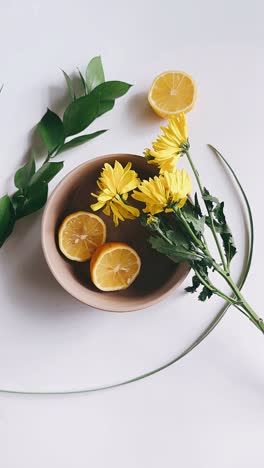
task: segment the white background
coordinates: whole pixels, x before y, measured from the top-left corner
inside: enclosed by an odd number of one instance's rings
[[[140,153],[156,135],[161,121],[148,109],[146,94],[152,79],[166,69],[182,69],[194,76],[198,85],[198,102],[189,119],[190,137],[197,164],[207,183],[217,195],[229,201],[227,211],[241,252],[234,262],[234,273],[237,278],[241,267],[244,244],[243,217],[238,199],[229,180],[206,146],[209,141],[222,150],[236,170],[250,198],[255,218],[256,237],[254,262],[244,292],[255,309],[263,316],[262,281],[262,254],[263,116],[263,35],[261,2],[220,1],[122,1],[101,2],[81,1],[1,1],[0,28],[1,69],[0,79],[5,85],[0,101],[1,155],[0,194],[12,188],[11,176],[25,158],[34,133],[32,129],[48,106],[59,112],[65,99],[65,87],[59,66],[70,73],[76,65],[83,69],[92,56],[102,54],[107,78],[129,81],[135,85],[129,94],[118,102],[113,111],[94,124],[94,129],[111,128],[109,132],[83,147],[67,154],[64,171],[56,181],[79,163],[101,154],[123,152]],[[231,309],[216,329],[199,347],[180,362],[154,377],[122,388],[79,396],[36,397],[0,394],[0,465],[6,468],[80,468],[85,467],[168,468],[178,466],[182,468],[259,468],[263,466],[264,394],[264,351],[263,338],[246,319]],[[22,222],[13,237],[0,252],[0,388],[35,389],[71,388],[115,381],[156,366],[170,359],[195,337],[218,311],[221,304],[214,300],[205,306],[198,304],[195,297],[184,295],[183,289],[162,304],[147,311],[122,316],[89,310],[75,302],[56,284],[44,263],[39,244],[40,213]]]

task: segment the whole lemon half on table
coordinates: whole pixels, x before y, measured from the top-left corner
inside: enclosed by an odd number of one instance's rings
[[[148,95],[148,99],[150,104],[153,109],[160,117],[167,118],[174,116],[181,112],[185,113],[189,111],[193,108],[196,98],[196,85],[191,76],[184,72],[180,71],[167,71],[157,76],[151,86]]]
[[[61,251],[68,259],[80,262],[83,262],[89,260],[96,249],[106,241],[106,226],[102,219],[95,214],[83,211],[78,211],[66,217],[59,229],[58,237],[59,247]]]
[[[91,278],[95,286],[102,291],[115,291],[128,288],[133,282],[139,273],[141,266],[141,262],[140,258],[135,250],[127,244],[119,242],[109,242],[97,248],[91,259],[90,268]]]

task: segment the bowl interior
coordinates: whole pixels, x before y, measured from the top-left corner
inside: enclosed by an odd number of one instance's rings
[[[114,292],[101,292],[91,282],[89,270],[89,262],[80,263],[67,260],[60,252],[57,245],[57,235],[60,224],[68,214],[80,210],[91,211],[90,206],[95,200],[90,193],[98,190],[96,181],[100,174],[104,162],[114,163],[116,159],[123,165],[130,161],[140,177],[144,178],[155,175],[156,171],[155,167],[148,164],[142,156],[119,154],[100,157],[85,163],[78,167],[65,177],[55,190],[49,199],[43,216],[42,231],[42,243],[45,256],[48,264],[57,281],[72,295],[81,301],[96,308],[112,311],[124,311],[135,310],[146,307],[159,300],[170,291],[178,287],[189,271],[188,265],[184,263],[176,265],[164,256],[154,251],[147,242],[148,234],[137,220],[121,222],[118,228],[114,227],[112,218],[105,216],[102,212],[98,213],[106,223],[107,229],[107,241],[117,241],[124,242],[132,246],[140,255],[142,262],[141,270],[135,282],[126,290]]]

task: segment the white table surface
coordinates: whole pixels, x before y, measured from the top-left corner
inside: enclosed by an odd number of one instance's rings
[[[1,80],[5,85],[0,101],[1,156],[0,186],[1,194],[12,188],[11,177],[28,150],[34,126],[49,106],[57,109],[64,96],[64,84],[58,67],[70,72],[77,66],[83,68],[92,56],[102,54],[107,79],[123,79],[135,84],[129,95],[120,100],[113,111],[96,123],[95,129],[107,127],[111,129],[107,134],[67,155],[64,170],[53,185],[72,168],[94,155],[122,152],[141,153],[157,133],[160,122],[146,106],[146,92],[153,78],[165,69],[182,69],[194,76],[198,85],[198,101],[189,119],[192,147],[200,170],[215,193],[229,201],[227,211],[242,254],[244,246],[243,221],[237,197],[224,172],[205,146],[209,142],[220,148],[235,168],[250,198],[255,218],[256,238],[253,265],[243,292],[263,317],[262,281],[263,205],[261,197],[263,182],[263,8],[260,1],[152,1],[147,0],[95,2],[89,0],[59,1],[2,0],[0,18]],[[246,319],[231,309],[210,336],[186,358],[154,377],[122,388],[76,396],[20,396],[0,394],[0,466],[4,468],[101,468],[106,467],[125,468],[259,468],[263,467],[264,397],[264,339]],[[185,329],[183,341],[195,335],[219,311],[220,303],[214,300],[204,308],[194,298],[179,292],[160,306],[152,308],[152,316],[145,311],[123,319],[115,315],[86,310],[67,295],[50,275],[41,256],[39,241],[40,213],[19,224],[15,235],[0,252],[1,303],[0,310],[0,388],[75,387],[105,380],[111,381],[111,375],[125,377],[168,360],[183,344],[179,330],[170,326],[172,308],[177,304],[179,324]],[[87,376],[87,366],[97,357],[87,356],[86,337],[89,325],[89,340],[101,340],[99,356],[107,355],[107,336],[123,331],[119,344],[128,339],[123,324],[131,326],[138,336],[134,349],[120,357],[119,367],[112,363],[109,370],[104,362]],[[238,277],[242,259],[234,260],[234,275]],[[126,371],[125,358],[131,367]]]

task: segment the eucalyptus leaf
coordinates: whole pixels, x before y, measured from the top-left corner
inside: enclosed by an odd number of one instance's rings
[[[13,230],[15,223],[16,219],[14,210],[13,205],[9,196],[7,195],[6,195],[0,198],[0,247],[4,244],[5,240],[6,240]]]
[[[92,94],[95,94],[100,96],[101,101],[106,100],[112,100],[120,97],[127,93],[127,92],[130,88],[133,85],[120,81],[108,81],[99,85],[93,90]]]
[[[100,56],[95,56],[89,63],[86,70],[86,81],[88,93],[89,93],[100,84],[105,82],[105,77],[103,68],[101,58]]]
[[[24,166],[17,170],[17,171],[14,178],[15,185],[17,188],[22,190],[26,188],[30,180],[34,174],[36,169],[35,160],[34,156],[32,154],[29,161]]]
[[[79,98],[70,104],[64,112],[63,121],[66,136],[74,135],[79,133],[89,126],[96,118],[98,114],[99,107],[99,103],[100,99],[98,95],[91,95],[84,96]]]
[[[68,74],[63,70],[61,68],[61,70],[63,74],[67,85],[69,96],[71,101],[74,101],[76,97],[75,94],[72,80]]]
[[[63,167],[64,163],[62,162],[46,162],[41,166],[31,179],[30,182],[29,187],[31,187],[44,184],[48,184],[57,174]]]
[[[82,144],[106,132],[108,130],[101,130],[90,134],[84,135],[74,138],[60,147],[57,153],[58,154],[62,152],[66,151]]]
[[[37,125],[37,127],[46,146],[47,146],[48,152],[50,154],[59,146],[64,143],[65,137],[63,124],[61,120],[57,114],[48,109],[46,113],[41,120]]]

